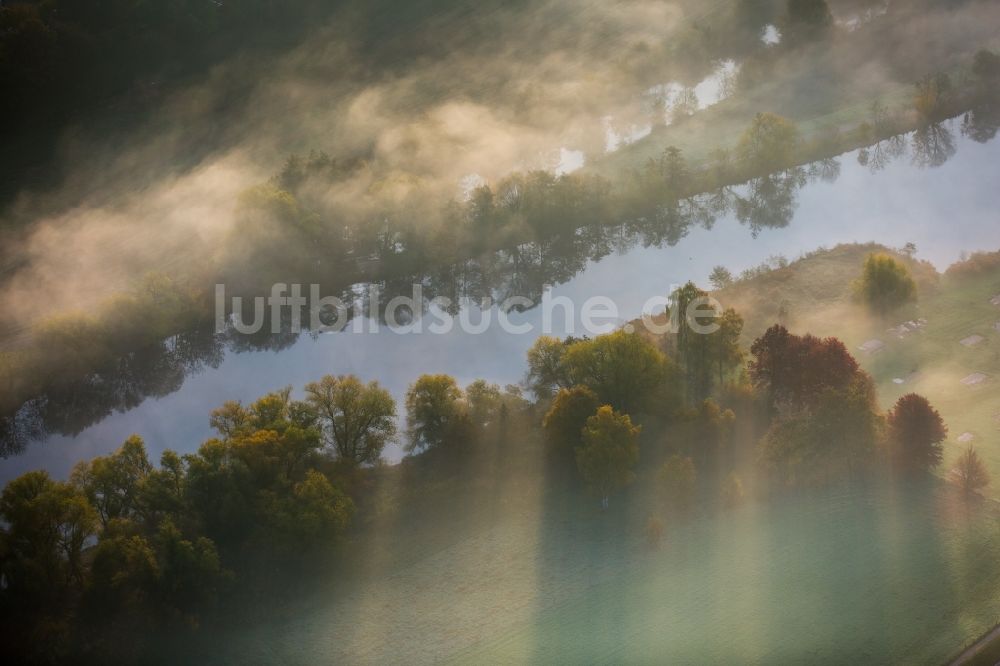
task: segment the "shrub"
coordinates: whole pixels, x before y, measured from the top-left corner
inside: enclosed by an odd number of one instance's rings
[[[855,284],[857,297],[877,314],[884,315],[916,299],[916,284],[911,276],[908,267],[887,254],[870,254],[865,261],[861,277]]]

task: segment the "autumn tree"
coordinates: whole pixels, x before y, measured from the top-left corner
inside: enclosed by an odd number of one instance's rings
[[[292,507],[301,508],[295,497],[320,462],[323,439],[314,409],[308,403],[291,400],[289,389],[267,394],[247,407],[231,403],[213,413],[213,423],[224,437],[205,441],[195,454],[185,456],[186,469],[184,500],[205,532],[224,552],[237,553],[247,559],[249,547],[255,559],[270,557],[278,550],[289,552],[282,514],[294,514]],[[312,545],[303,541],[297,549],[305,553]],[[303,487],[315,487],[314,482]]]
[[[951,473],[951,479],[963,492],[967,496],[975,495],[990,484],[990,475],[984,462],[974,448],[971,446],[963,451]]]
[[[940,415],[924,397],[914,394],[909,394],[900,398],[889,412],[887,418],[890,443],[894,459],[900,467],[908,471],[923,472],[931,471],[940,464],[943,454],[942,443],[945,439],[948,431]]]
[[[889,255],[880,253],[867,255],[861,275],[855,285],[856,294],[872,311],[880,315],[884,315],[916,299],[916,285],[907,267],[901,262]]]
[[[482,428],[495,421],[503,411],[506,397],[498,384],[488,382],[482,379],[478,379],[469,384],[464,391],[470,417],[476,426]]]
[[[370,465],[378,461],[386,444],[394,439],[396,432],[396,404],[391,394],[374,381],[366,385],[353,375],[337,376],[325,375],[320,381],[307,384],[305,388],[307,402],[316,410],[324,435],[325,442],[336,451],[338,459],[353,465]]]
[[[96,510],[102,524],[105,528],[112,519],[131,518],[141,511],[141,494],[146,480],[152,471],[152,466],[148,459],[143,440],[137,435],[131,435],[115,453],[76,464],[71,474],[71,482],[85,495]]]
[[[641,428],[633,425],[628,415],[615,411],[609,404],[599,408],[594,416],[588,418],[582,434],[583,444],[577,450],[576,456],[578,468],[583,479],[592,493],[602,498],[602,507],[607,508],[610,494],[632,482],[634,477],[633,468],[637,462],[639,453],[637,439]]]
[[[572,458],[576,449],[582,444],[583,430],[589,418],[594,415],[600,405],[597,395],[590,389],[585,386],[579,386],[569,389],[561,389],[557,395],[550,410],[545,415],[543,425],[550,451],[559,458]]]
[[[820,339],[810,335],[799,336],[789,333],[784,326],[774,325],[751,345],[752,360],[749,365],[750,377],[755,387],[765,395],[772,406],[785,401],[797,407],[813,405],[826,390],[843,390],[850,386],[860,371],[857,362],[847,350],[843,343],[835,338]]]
[[[567,348],[563,363],[571,385],[582,385],[592,390],[603,404],[608,404],[620,411],[640,414],[657,408],[668,411],[672,408],[669,381],[676,371],[672,362],[646,339],[637,333],[631,333],[621,330],[589,340],[578,340]]]
[[[58,604],[83,583],[84,569],[83,549],[88,540],[96,533],[99,523],[97,514],[79,489],[70,484],[53,481],[44,470],[27,473],[9,482],[0,495],[0,517],[5,525],[0,535],[0,565],[3,577],[2,594],[24,610],[35,611],[41,606]]]
[[[546,399],[551,397],[558,389],[567,387],[569,383],[563,363],[563,359],[567,346],[566,342],[551,336],[539,336],[527,353],[528,369],[526,383],[537,399]]]
[[[582,385],[591,389],[602,403],[611,405],[618,410],[629,413],[639,413],[653,408],[663,395],[663,390],[672,371],[672,363],[648,341],[637,333],[629,333],[623,330],[592,339],[577,341],[569,345],[562,360],[566,374],[572,385]]]
[[[422,375],[409,389],[406,395],[407,425],[408,442],[405,449],[411,453],[434,449],[443,446],[456,444],[468,434],[467,426],[471,423],[463,393],[453,378],[448,375]]]
[[[807,402],[783,404],[760,446],[760,457],[765,466],[782,482],[791,486],[806,486],[826,483],[857,476],[868,469],[874,460],[883,427],[883,418],[878,410],[874,385],[869,375],[857,371],[846,385],[821,387]]]

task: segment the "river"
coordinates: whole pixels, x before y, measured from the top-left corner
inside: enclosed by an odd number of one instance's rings
[[[570,280],[551,286],[550,297],[566,296],[578,306],[574,325],[556,309],[551,334],[579,333],[579,305],[590,296],[606,296],[617,305],[619,323],[638,316],[649,299],[667,294],[672,286],[691,280],[705,287],[712,267],[722,264],[736,274],[779,254],[791,260],[805,252],[849,242],[876,242],[897,248],[910,241],[918,247],[916,255],[942,270],[969,251],[1000,249],[1000,214],[996,206],[996,166],[1000,161],[1000,141],[978,143],[962,135],[958,119],[944,123],[955,150],[945,149],[940,159],[927,159],[926,152],[910,148],[880,169],[872,168],[880,156],[870,149],[866,161],[854,151],[822,165],[821,173],[791,193],[791,199],[761,204],[785,208],[778,224],[753,229],[732,211],[719,216],[710,229],[693,223],[675,244],[645,247],[640,243],[630,244],[599,259],[586,261]],[[113,451],[131,433],[142,435],[154,461],[165,448],[189,453],[211,434],[208,412],[228,400],[250,401],[269,391],[290,385],[297,391],[324,374],[354,373],[365,380],[379,380],[401,402],[407,386],[422,373],[450,373],[464,385],[479,377],[503,385],[522,381],[526,366],[525,353],[541,330],[543,307],[509,315],[512,324],[530,324],[531,334],[510,334],[493,325],[480,335],[465,333],[457,325],[449,334],[399,334],[382,325],[377,332],[304,335],[281,351],[226,351],[216,367],[207,367],[186,377],[179,389],[159,398],[148,398],[131,410],[116,411],[74,436],[51,434],[0,463],[0,483],[40,467],[63,479],[77,461]],[[392,444],[384,454],[393,462],[403,455],[401,448]],[[912,144],[912,135],[901,139]]]

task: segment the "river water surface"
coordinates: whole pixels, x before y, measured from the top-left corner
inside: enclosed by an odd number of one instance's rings
[[[780,254],[790,259],[820,247],[852,242],[875,242],[898,248],[910,241],[918,248],[917,255],[942,270],[969,251],[1000,249],[1000,214],[996,202],[1000,141],[978,143],[961,136],[957,119],[943,126],[955,148],[941,153],[945,163],[927,167],[928,157],[912,147],[880,169],[872,169],[872,150],[865,165],[854,151],[822,165],[823,176],[812,177],[787,200],[760,204],[786,209],[776,225],[753,228],[731,211],[720,216],[709,229],[694,223],[675,244],[644,247],[642,243],[629,244],[599,260],[588,260],[570,280],[551,286],[550,297],[567,296],[579,305],[590,296],[606,296],[616,304],[620,322],[639,316],[649,298],[666,295],[673,286],[692,280],[704,287],[713,266],[724,265],[736,274]],[[464,333],[458,325],[449,334],[399,334],[383,326],[377,332],[304,335],[283,351],[226,351],[220,363],[187,377],[180,389],[158,399],[148,398],[132,410],[113,413],[74,436],[53,434],[28,446],[25,451],[0,462],[0,483],[37,467],[63,479],[77,461],[110,452],[133,432],[143,436],[154,461],[165,448],[189,453],[211,434],[208,412],[228,400],[250,401],[269,391],[289,385],[296,391],[325,374],[353,373],[365,380],[379,380],[400,402],[408,385],[422,373],[450,373],[464,385],[480,377],[502,385],[521,382],[526,368],[525,353],[542,329],[542,308],[510,314],[511,323],[532,325],[532,334],[510,335],[495,324],[479,335]],[[574,324],[555,310],[552,335],[579,333],[579,310]],[[398,460],[403,454],[397,445],[385,450],[388,460]]]

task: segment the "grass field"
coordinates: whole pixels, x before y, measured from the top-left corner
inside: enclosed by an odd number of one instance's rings
[[[988,493],[1000,498],[1000,375],[1000,308],[990,301],[1000,293],[1000,268],[964,278],[938,276],[927,264],[911,264],[919,286],[919,302],[884,319],[870,316],[851,299],[851,282],[859,275],[865,255],[880,248],[853,244],[818,253],[792,265],[719,293],[720,301],[736,308],[748,318],[744,343],[748,343],[779,318],[778,310],[783,304],[788,313],[788,327],[795,332],[840,337],[863,366],[875,377],[882,405],[887,408],[905,393],[916,392],[926,396],[942,415],[950,431],[941,472],[945,475],[961,449],[973,444],[989,466],[995,482]],[[923,318],[928,323],[921,329],[901,337],[889,330],[904,322]],[[860,350],[862,344],[877,339],[886,346],[872,354]],[[970,386],[961,381],[976,372],[987,376],[981,383]],[[961,342],[977,335],[983,339],[970,347]],[[959,442],[963,435],[973,439]]]
[[[956,516],[954,506],[936,504],[940,497],[903,493],[893,496],[862,492],[835,497],[802,498],[790,505],[759,505],[677,532],[672,545],[657,553],[620,557],[620,571],[606,579],[579,577],[574,595],[454,658],[460,663],[940,663],[1000,618],[996,525],[979,517]],[[604,552],[603,562],[617,554]]]
[[[606,515],[534,503],[526,494],[509,502],[493,522],[439,546],[426,542],[413,562],[323,594],[267,621],[264,627],[231,636],[223,660],[234,664],[276,659],[284,663],[812,663],[943,663],[1000,620],[1000,532],[993,506],[966,507],[941,486],[876,491],[858,488],[749,504],[729,513],[695,517],[669,528],[664,546],[655,551],[646,546],[638,529],[647,509],[620,499]]]

